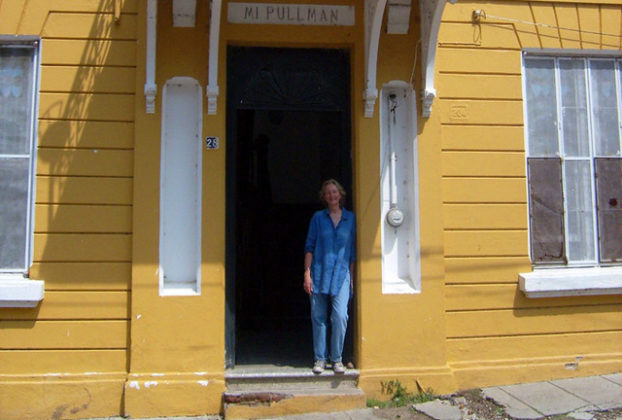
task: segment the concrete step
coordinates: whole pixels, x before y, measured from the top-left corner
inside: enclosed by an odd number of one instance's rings
[[[270,391],[276,389],[284,390],[321,389],[331,390],[346,389],[352,389],[357,387],[359,372],[356,370],[348,370],[343,374],[334,374],[332,370],[328,369],[321,374],[314,374],[310,368],[277,368],[271,370],[267,368],[257,367],[234,369],[228,370],[225,374],[225,378],[228,392]]]
[[[330,369],[319,375],[313,374],[310,368],[279,368],[274,367],[250,367],[228,370],[225,375],[227,390],[223,395],[224,413],[226,419],[251,419],[293,415],[315,412],[327,412],[349,410],[364,408],[366,404],[365,394],[357,386],[359,373],[355,370],[349,370],[344,374],[334,374]]]

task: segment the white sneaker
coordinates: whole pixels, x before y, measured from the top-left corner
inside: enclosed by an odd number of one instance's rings
[[[326,365],[324,360],[319,360],[315,361],[312,371],[316,374],[321,374],[324,370]]]
[[[333,367],[333,369],[334,373],[338,374],[342,374],[345,373],[346,369],[343,364],[342,362],[334,362]]]

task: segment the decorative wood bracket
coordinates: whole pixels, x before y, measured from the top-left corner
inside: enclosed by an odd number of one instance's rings
[[[365,118],[373,118],[375,103],[378,96],[378,91],[376,85],[377,59],[380,33],[381,29],[384,12],[387,0],[365,0],[365,63],[366,81],[365,90],[363,93],[363,98],[365,102]]]
[[[222,0],[211,0],[211,15],[209,41],[209,53],[208,84],[206,88],[206,93],[208,104],[208,115],[215,115],[217,111],[217,99],[219,94],[218,77],[219,41],[221,12]]]
[[[194,27],[196,20],[196,0],[173,0],[173,27]]]
[[[420,0],[421,29],[422,51],[422,76],[423,82],[422,105],[422,118],[429,118],[431,112],[432,104],[436,95],[436,91],[434,85],[434,71],[439,29],[442,16],[447,0]],[[449,0],[450,4],[455,4],[456,0]]]
[[[410,25],[411,4],[411,0],[388,0],[387,9],[387,34],[408,34]]]
[[[147,23],[146,46],[146,82],[144,86],[144,92],[146,100],[146,113],[152,114],[155,113],[155,100],[157,92],[157,86],[155,82],[156,58],[156,42],[157,12],[158,0],[148,0],[147,5]]]

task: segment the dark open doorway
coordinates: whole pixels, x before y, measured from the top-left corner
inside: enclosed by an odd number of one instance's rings
[[[312,361],[312,344],[308,297],[302,290],[302,270],[303,248],[310,217],[321,205],[318,200],[318,189],[325,178],[337,178],[351,192],[352,167],[350,149],[349,76],[349,55],[343,50],[286,49],[229,47],[228,51],[227,116],[227,248],[226,263],[227,298],[226,329],[227,365],[264,364],[290,366],[309,366]],[[352,354],[352,335],[350,331],[343,359],[350,362]],[[351,193],[346,206],[351,209]]]

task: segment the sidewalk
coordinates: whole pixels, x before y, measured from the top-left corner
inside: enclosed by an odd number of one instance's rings
[[[622,420],[622,372],[617,374],[557,380],[486,388],[481,390],[482,396],[493,401],[499,408],[493,415],[483,415],[470,407],[468,399],[460,396],[448,396],[414,406],[415,410],[437,420],[484,420],[510,418],[515,419],[540,419],[553,416],[557,419],[567,418],[581,420],[601,418]],[[323,413],[281,417],[282,420],[345,420],[356,419],[367,420],[386,419],[387,417],[372,409],[327,414]],[[413,418],[421,418],[413,414]]]
[[[567,419],[588,420],[595,419],[622,420],[622,373],[606,375],[567,379],[485,388],[481,389],[481,396],[488,400],[492,400],[496,404],[494,414],[483,414],[471,405],[472,401],[460,395],[445,396],[429,402],[415,405],[415,411],[409,411],[412,417],[401,416],[400,419],[421,419],[430,418],[438,420],[472,420],[511,419],[541,419],[556,415],[555,420]],[[358,410],[329,413],[316,413],[278,417],[271,420],[383,420],[390,418],[380,410],[370,408]],[[165,420],[213,420],[222,418],[218,416],[203,416],[199,417],[169,417]],[[124,420],[120,416],[106,420]],[[479,394],[479,390],[474,390],[468,394]]]
[[[615,374],[580,378],[565,379],[534,383],[488,388],[483,389],[484,395],[505,407],[507,414],[514,418],[529,419],[535,419],[555,415],[571,413],[570,417],[581,419],[591,419],[590,412],[622,409],[622,373]]]

